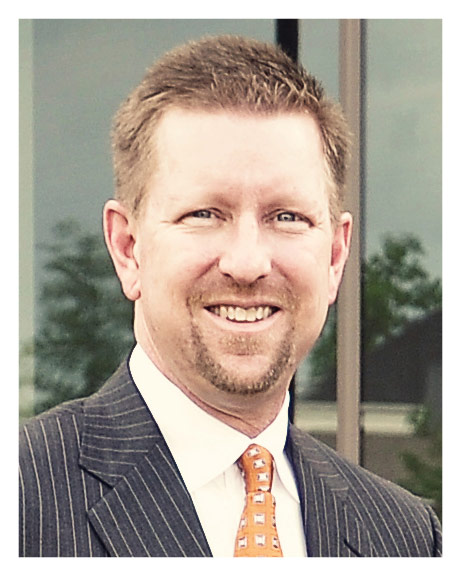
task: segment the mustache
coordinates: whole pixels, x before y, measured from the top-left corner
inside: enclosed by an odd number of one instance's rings
[[[223,304],[241,301],[244,302],[257,302],[288,310],[295,309],[299,298],[294,296],[290,289],[281,282],[268,281],[267,279],[258,280],[251,284],[245,285],[241,285],[231,279],[220,279],[219,281],[207,282],[202,285],[198,285],[194,288],[194,292],[189,296],[188,301],[189,306],[197,305],[204,307],[215,305],[219,303]]]

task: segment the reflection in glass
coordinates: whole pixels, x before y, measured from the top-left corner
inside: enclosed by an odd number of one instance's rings
[[[439,513],[441,500],[441,468],[440,455],[442,359],[441,342],[441,135],[441,22],[434,20],[372,20],[367,22],[367,79],[365,232],[366,262],[363,279],[362,356],[363,465],[379,474],[402,483],[420,495],[431,500]]]

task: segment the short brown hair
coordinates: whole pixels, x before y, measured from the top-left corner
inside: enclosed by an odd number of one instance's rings
[[[144,194],[146,185],[155,169],[154,142],[155,127],[165,112],[172,107],[211,111],[229,110],[263,114],[290,112],[309,113],[316,119],[323,139],[326,175],[329,185],[331,217],[337,219],[342,207],[349,136],[344,117],[338,105],[326,96],[322,86],[315,78],[294,62],[277,46],[237,36],[219,36],[204,38],[177,48],[166,54],[148,70],[143,79],[121,106],[114,119],[113,132],[113,148],[116,197],[134,213],[138,210]]]

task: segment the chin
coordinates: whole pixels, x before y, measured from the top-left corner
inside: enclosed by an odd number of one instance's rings
[[[255,342],[246,338],[232,338],[224,345],[221,341],[217,347],[214,343],[207,346],[198,330],[193,330],[191,342],[194,353],[194,367],[205,381],[217,390],[223,391],[236,396],[247,396],[259,394],[273,390],[286,388],[286,383],[290,381],[289,375],[293,367],[294,349],[293,339],[289,337],[284,338],[275,345],[263,347],[257,338]],[[227,351],[222,348],[226,344]]]
[[[287,359],[270,363],[266,359],[264,363],[259,359],[253,358],[249,361],[243,357],[237,357],[230,362],[219,363],[207,358],[204,364],[202,361],[199,365],[202,376],[216,389],[237,396],[251,396],[258,395],[273,390],[282,388],[286,389],[286,384],[290,379],[286,376],[288,363]]]

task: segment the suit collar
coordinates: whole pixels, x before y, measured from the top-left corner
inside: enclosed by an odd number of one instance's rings
[[[130,370],[137,387],[150,412],[169,446],[188,489],[192,493],[225,472],[241,455],[252,442],[265,446],[274,457],[280,478],[293,497],[297,499],[297,490],[291,472],[283,452],[287,434],[289,397],[288,394],[279,413],[272,423],[258,436],[252,439],[207,412],[200,407],[162,373],[149,358],[138,343],[132,352],[129,363]],[[187,426],[179,425],[187,421]]]
[[[84,402],[84,415],[80,462],[81,467],[104,482],[107,487],[102,498],[91,507],[88,514],[90,522],[106,546],[110,554],[116,556],[212,556],[191,499],[167,445],[135,386],[125,362],[100,391]]]
[[[337,455],[324,445],[290,425],[287,453],[297,478],[302,510],[308,556],[313,557],[374,556],[375,552],[369,533],[355,513],[350,505],[350,488],[340,469],[336,464]]]
[[[98,393],[94,394],[83,402],[83,430],[81,444],[80,462],[81,466],[110,486],[114,486],[135,466],[150,452],[154,444],[162,438],[159,430],[149,413],[133,382],[126,363],[124,363]]]
[[[100,391],[85,401],[80,463],[82,468],[102,481],[106,487],[100,500],[94,503],[88,514],[91,523],[112,556],[212,556],[190,497],[173,458],[156,424],[136,388],[125,362]],[[350,489],[329,450],[314,439],[291,426],[287,446],[287,452],[297,479],[309,556],[375,556],[373,545],[366,529],[348,505]]]

